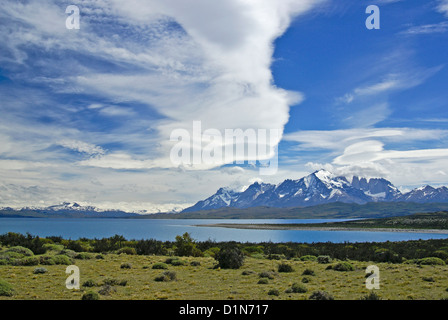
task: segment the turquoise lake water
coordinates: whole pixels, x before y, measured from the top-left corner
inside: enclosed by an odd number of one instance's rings
[[[236,220],[216,219],[168,219],[164,220],[146,219],[62,219],[12,218],[0,218],[0,235],[9,232],[28,233],[42,237],[49,236],[61,236],[68,239],[78,239],[83,237],[92,239],[112,236],[116,234],[123,235],[127,240],[154,239],[165,241],[173,241],[176,236],[188,232],[194,239],[199,241],[212,240],[217,241],[260,242],[298,242],[302,243],[323,242],[374,242],[435,239],[448,238],[448,235],[424,233],[396,232],[335,231],[283,230],[255,230],[209,227],[197,227],[198,224],[233,223],[306,223],[341,221],[337,219],[276,219],[250,220],[242,219]]]

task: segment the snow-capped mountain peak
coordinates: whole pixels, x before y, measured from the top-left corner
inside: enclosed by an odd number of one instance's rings
[[[287,179],[276,185],[256,182],[240,192],[224,188],[219,189],[217,193],[206,199],[197,203],[183,212],[187,212],[227,207],[244,208],[261,206],[276,207],[294,207],[309,206],[334,202],[356,203],[361,204],[370,202],[387,201],[432,202],[448,202],[448,188],[444,187],[436,189],[429,186],[419,188],[407,193],[403,194],[389,181],[383,178],[368,178],[354,176],[349,180],[343,176],[338,176],[326,170],[321,169],[297,180]]]

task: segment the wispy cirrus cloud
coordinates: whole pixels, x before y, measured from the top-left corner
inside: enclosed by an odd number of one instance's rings
[[[168,0],[133,0],[126,2],[111,0],[75,0],[70,3],[81,8],[81,30],[66,30],[65,4],[50,0],[22,2],[7,1],[2,4],[0,31],[1,43],[0,65],[4,74],[16,83],[2,83],[2,112],[5,116],[0,119],[0,136],[5,135],[2,161],[9,161],[0,174],[8,190],[24,190],[39,185],[29,202],[39,202],[38,192],[46,192],[45,199],[106,203],[119,198],[154,206],[151,201],[173,204],[188,201],[193,194],[210,192],[208,185],[227,184],[231,181],[251,178],[248,170],[231,170],[232,175],[221,175],[211,167],[203,167],[205,177],[182,171],[182,176],[169,158],[171,131],[178,128],[190,129],[193,120],[201,120],[205,129],[257,128],[274,128],[282,131],[289,118],[289,107],[304,99],[301,93],[284,90],[274,85],[271,69],[275,40],[284,33],[293,19],[310,11],[322,2],[317,0],[246,1],[236,0],[221,2]],[[170,185],[185,186],[175,200]],[[186,186],[191,179],[204,182],[194,190]],[[121,191],[122,184],[139,186]]]

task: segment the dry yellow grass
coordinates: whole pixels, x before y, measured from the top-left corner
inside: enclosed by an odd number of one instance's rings
[[[437,300],[448,296],[448,266],[420,266],[409,264],[374,263],[351,261],[355,271],[340,272],[326,269],[328,265],[310,261],[283,261],[293,266],[295,272],[279,273],[266,284],[258,284],[260,271],[277,271],[278,265],[281,261],[262,259],[247,258],[243,267],[237,270],[221,269],[214,269],[215,260],[211,258],[181,258],[188,263],[183,266],[168,266],[168,270],[176,272],[177,280],[169,282],[158,282],[153,280],[165,270],[151,269],[152,265],[157,262],[163,262],[168,257],[106,254],[103,259],[75,260],[75,264],[80,268],[81,284],[90,279],[99,284],[106,279],[127,280],[126,286],[114,286],[115,291],[108,295],[100,295],[100,299],[139,300],[155,300],[159,299],[178,300],[182,299],[193,300],[203,300],[230,299],[241,300],[292,299],[296,300],[307,299],[313,291],[323,290],[329,293],[337,300],[343,299],[350,300],[359,299],[371,292],[365,287],[365,270],[368,265],[375,264],[380,268],[380,289],[374,291],[383,299],[397,300],[416,299]],[[100,285],[90,288],[81,286],[81,290],[70,290],[66,288],[65,281],[68,276],[65,272],[66,266],[55,265],[53,266],[43,266],[49,271],[44,274],[33,274],[34,266],[0,266],[0,278],[11,284],[15,290],[14,297],[0,297],[0,299],[8,299],[79,300],[86,291],[93,290],[97,292],[101,289]],[[304,284],[308,290],[306,293],[286,293],[293,283],[302,283],[304,269],[312,269],[316,276],[305,276],[311,281]],[[278,289],[279,296],[267,295],[270,289]],[[133,267],[129,269],[119,268],[124,263],[130,263]],[[199,261],[201,266],[190,266],[190,261]],[[254,271],[248,275],[242,275],[243,271]]]

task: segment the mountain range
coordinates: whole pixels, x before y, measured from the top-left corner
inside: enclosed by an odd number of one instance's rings
[[[306,207],[338,202],[345,203],[364,204],[372,202],[402,202],[425,203],[443,203],[448,202],[448,187],[435,188],[430,186],[425,186],[403,193],[389,181],[383,178],[368,178],[354,176],[350,179],[343,176],[338,176],[326,170],[318,170],[309,175],[297,180],[288,179],[278,184],[261,183],[255,182],[242,191],[236,191],[229,188],[220,188],[216,193],[204,200],[200,201],[181,212],[192,212],[225,208],[238,208],[242,209],[256,207],[286,208],[297,207]]]

